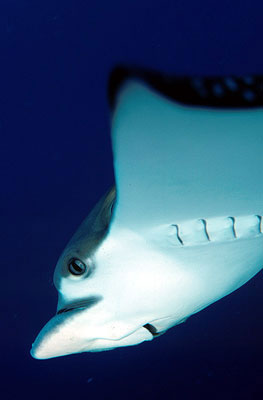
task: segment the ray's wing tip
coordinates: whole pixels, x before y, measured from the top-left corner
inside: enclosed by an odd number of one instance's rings
[[[109,77],[108,84],[108,100],[111,110],[114,110],[116,104],[116,100],[119,92],[124,83],[130,78],[132,77],[136,77],[138,73],[137,69],[135,68],[130,68],[126,67],[123,65],[116,65],[112,70]]]

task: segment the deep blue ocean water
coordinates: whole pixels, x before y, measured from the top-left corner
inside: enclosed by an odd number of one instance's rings
[[[130,1],[48,0],[0,0],[0,71],[1,195],[1,351],[0,399],[109,399],[224,399],[263,399],[263,341],[262,303],[263,281],[262,272],[236,292],[209,307],[154,341],[137,346],[99,353],[87,353],[43,361],[34,360],[29,353],[31,344],[39,330],[55,312],[57,297],[52,281],[53,271],[57,259],[68,240],[95,203],[113,182],[113,176],[109,117],[106,90],[109,72],[117,64],[136,65],[179,74],[212,75],[263,73],[262,38],[262,23],[263,5],[256,1],[175,1],[137,0]]]

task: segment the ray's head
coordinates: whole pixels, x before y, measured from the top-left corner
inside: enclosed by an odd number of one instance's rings
[[[136,234],[122,229],[117,235],[109,234],[113,220],[116,191],[113,187],[98,203],[74,235],[58,260],[54,275],[54,283],[58,292],[58,300],[57,313],[43,328],[34,342],[31,353],[34,358],[43,359],[87,351],[98,351],[136,344],[146,340],[151,340],[156,334],[156,329],[149,322],[156,305],[151,299],[156,298],[155,289],[157,280],[155,273],[148,256],[143,244]],[[145,283],[148,279],[148,287],[146,296]],[[152,297],[149,288],[152,283]]]

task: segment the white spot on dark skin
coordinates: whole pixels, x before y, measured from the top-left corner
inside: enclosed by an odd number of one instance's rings
[[[250,90],[246,90],[243,92],[243,96],[246,100],[251,102],[252,101],[255,99],[255,94]]]
[[[215,85],[214,83],[212,90],[213,90],[213,94],[217,97],[222,97],[224,94],[224,90],[222,86],[218,83],[216,83]]]
[[[225,81],[225,84],[229,90],[233,91],[233,92],[238,90],[238,85],[236,81],[232,78],[225,78],[224,83]]]

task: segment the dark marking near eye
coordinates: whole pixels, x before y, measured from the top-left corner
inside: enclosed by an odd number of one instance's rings
[[[67,277],[75,275],[76,277],[80,276],[80,278],[89,276],[94,270],[94,266],[92,262],[92,256],[98,247],[105,238],[108,233],[112,215],[112,210],[114,213],[114,205],[116,197],[116,188],[114,186],[105,194],[95,206],[86,219],[82,223],[68,244],[68,248],[74,250],[68,252],[63,260],[60,261],[61,268],[59,268],[54,279],[56,282],[57,287],[59,287],[59,281],[60,277]],[[90,262],[87,266],[87,271],[79,274],[75,273],[76,267],[73,268],[73,274],[68,265],[73,259],[83,260],[82,259],[86,260],[90,258]]]

